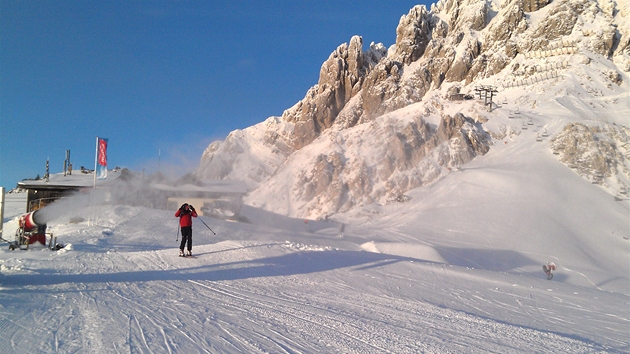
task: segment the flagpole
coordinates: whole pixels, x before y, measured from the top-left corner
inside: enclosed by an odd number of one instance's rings
[[[98,152],[99,143],[99,139],[97,135],[96,140],[95,156],[94,171],[94,183],[93,188],[96,189],[97,170]]]
[[[92,210],[93,194],[96,188],[97,163],[98,155],[98,136],[96,136],[95,160],[94,167],[94,174],[93,189],[90,195],[89,215],[88,222],[88,227],[90,227],[92,216]]]

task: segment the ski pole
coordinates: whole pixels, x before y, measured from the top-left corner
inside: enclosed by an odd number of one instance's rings
[[[211,232],[215,235],[217,234],[203,221],[200,217],[199,219]]]
[[[179,224],[177,228],[176,243],[178,241],[179,231]]]

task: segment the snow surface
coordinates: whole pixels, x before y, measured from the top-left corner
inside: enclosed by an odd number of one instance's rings
[[[194,220],[194,259],[178,258],[177,220],[170,211],[107,204],[94,208],[95,222],[68,223],[68,216],[84,214],[88,209],[80,197],[47,207],[61,209],[49,226],[66,248],[56,252],[36,246],[27,251],[0,250],[0,345],[6,353],[60,352],[227,353],[381,353],[548,352],[581,353],[630,351],[630,305],[628,201],[616,201],[602,187],[590,183],[557,161],[546,144],[536,143],[534,134],[516,136],[433,185],[412,191],[410,202],[375,206],[345,217],[347,224],[286,218],[246,206],[241,213],[253,223],[230,222],[203,217],[216,236],[198,220]],[[8,239],[17,226],[16,216],[24,212],[24,194],[8,194],[6,204],[3,236]],[[549,260],[559,265],[552,281],[548,281],[541,268]]]

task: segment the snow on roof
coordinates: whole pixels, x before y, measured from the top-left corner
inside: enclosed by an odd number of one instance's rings
[[[64,175],[63,173],[51,174],[48,179],[48,182],[45,177],[37,180],[23,180],[18,182],[18,186],[22,188],[71,188],[94,187],[94,172],[85,173],[80,171],[74,171],[73,174]],[[96,179],[96,186],[104,186],[112,183],[119,178],[122,174],[121,170],[109,170],[107,174],[107,178],[102,180]]]
[[[245,194],[248,192],[244,181],[232,180],[193,181],[189,178],[183,178],[172,183],[159,179],[162,183],[155,183],[150,185],[159,190],[167,191],[188,192],[199,192]],[[37,180],[25,180],[18,182],[18,187],[30,189],[68,189],[90,187],[94,187],[94,172],[84,173],[76,171],[71,175],[63,175],[63,173],[51,174],[48,181],[44,178]],[[96,186],[109,186],[122,177],[122,180],[139,178],[131,172],[123,170],[109,170],[106,180],[96,180]]]

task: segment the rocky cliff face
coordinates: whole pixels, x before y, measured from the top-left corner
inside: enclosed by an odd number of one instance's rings
[[[630,68],[629,6],[627,1],[599,0],[556,0],[550,3],[545,0],[441,0],[429,10],[418,5],[401,18],[396,30],[396,43],[387,49],[381,44],[372,44],[364,52],[362,37],[356,36],[337,48],[322,65],[318,81],[297,104],[285,111],[281,117],[275,117],[248,129],[231,133],[225,141],[212,143],[204,153],[197,173],[199,177],[244,179],[251,190],[251,200],[271,200],[260,204],[268,209],[294,216],[320,217],[368,203],[383,202],[398,197],[411,189],[439,178],[446,169],[457,167],[488,151],[493,141],[483,127],[482,107],[474,112],[447,113],[436,94],[454,88],[467,88],[468,93],[476,83],[490,81],[497,85],[513,85],[535,77],[542,61],[528,61],[523,58],[589,51],[608,59],[627,72]],[[420,113],[405,119],[390,114],[417,103],[421,105]],[[607,72],[619,86],[625,76],[613,69]],[[559,65],[545,59],[545,65]]]
[[[285,121],[295,123],[293,145],[295,149],[299,149],[310,143],[325,130],[330,128],[341,111],[351,99],[359,93],[364,85],[365,79],[371,68],[377,64],[386,54],[386,49],[381,45],[372,45],[366,53],[362,51],[363,42],[361,37],[356,36],[351,39],[350,44],[343,44],[338,47],[323,64],[320,73],[318,84],[309,90],[305,98],[293,107],[285,112],[282,117]]]
[[[618,190],[630,179],[630,160],[625,156],[630,156],[630,128],[611,124],[601,124],[589,126],[581,123],[570,123],[552,141],[551,148],[554,154],[563,162],[581,176],[595,183]]]

